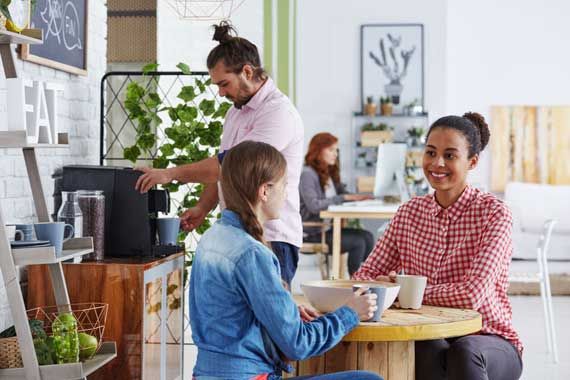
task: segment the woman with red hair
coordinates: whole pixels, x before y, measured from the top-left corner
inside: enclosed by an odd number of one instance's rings
[[[310,141],[308,151],[305,157],[305,166],[302,172],[300,182],[300,208],[303,221],[321,221],[319,214],[331,205],[338,204],[348,201],[357,201],[373,198],[369,195],[359,194],[348,194],[340,180],[338,154],[338,138],[329,133],[318,133]],[[348,267],[350,275],[356,272],[372,250],[374,246],[375,239],[369,231],[350,228],[343,228],[341,238],[341,252],[348,252]],[[313,227],[304,227],[304,241],[321,241],[320,229]],[[332,231],[328,230],[326,234],[327,245],[332,246]]]

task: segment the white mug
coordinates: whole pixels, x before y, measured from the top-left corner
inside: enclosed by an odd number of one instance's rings
[[[23,240],[24,238],[24,233],[20,230],[16,230],[16,226],[14,225],[6,225],[5,227],[7,235],[10,241],[17,240]]]
[[[421,308],[424,293],[427,283],[427,277],[423,276],[407,275],[396,275],[396,281],[400,286],[400,291],[398,297],[401,308],[410,309],[417,309]]]

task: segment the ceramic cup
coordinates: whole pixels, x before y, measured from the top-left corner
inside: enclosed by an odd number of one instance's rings
[[[22,240],[24,236],[23,232],[19,230],[17,230],[15,225],[5,225],[6,233],[10,241],[17,240]]]
[[[33,234],[34,228],[34,227],[32,223],[27,223],[29,224],[15,224],[16,230],[20,230],[23,234],[23,238],[20,240],[29,241],[34,240]]]
[[[63,243],[71,238],[74,234],[74,229],[72,225],[61,222],[47,222],[45,223],[38,223],[34,224],[35,232],[38,240],[44,240],[49,241],[54,247],[56,256],[61,256],[62,251]],[[65,231],[67,228],[69,232],[67,236],[65,236]]]
[[[157,223],[159,239],[161,245],[176,245],[177,243],[180,226],[180,218],[176,217],[167,217],[163,218],[158,218]]]
[[[400,291],[398,296],[400,307],[407,309],[417,309],[421,308],[424,293],[427,282],[427,277],[423,276],[409,275],[396,275],[396,282],[401,285]]]
[[[368,288],[368,292],[367,290],[364,294],[373,293],[377,295],[377,303],[378,307],[374,314],[372,318],[367,321],[370,322],[376,322],[380,321],[383,309],[382,305],[383,305],[385,300],[386,294],[386,287],[382,286],[377,286],[366,284],[357,284],[352,287],[353,291],[356,291],[361,288]]]

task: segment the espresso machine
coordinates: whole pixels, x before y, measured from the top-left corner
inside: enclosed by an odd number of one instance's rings
[[[54,204],[57,211],[61,202],[61,191],[94,190],[103,190],[105,198],[105,240],[104,255],[109,257],[161,257],[184,250],[182,246],[160,245],[157,238],[157,225],[156,221],[159,212],[168,213],[170,209],[170,198],[168,190],[158,190],[154,189],[144,194],[135,190],[135,184],[142,172],[124,167],[96,166],[81,165],[63,166],[63,170],[54,175],[55,181]]]

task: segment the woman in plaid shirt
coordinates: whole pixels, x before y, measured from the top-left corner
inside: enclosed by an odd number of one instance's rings
[[[402,269],[407,274],[428,276],[428,283],[423,300],[424,304],[477,310],[483,316],[483,327],[478,334],[455,338],[416,342],[416,379],[475,379],[514,380],[520,377],[522,370],[522,344],[512,325],[512,311],[507,295],[508,275],[512,252],[512,218],[510,210],[495,196],[470,187],[467,182],[468,172],[477,166],[480,153],[488,143],[490,135],[488,126],[482,116],[476,113],[466,113],[463,117],[449,116],[438,119],[429,129],[423,161],[424,174],[435,190],[434,194],[415,198],[401,206],[386,232],[379,240],[370,256],[353,278],[363,280],[382,279],[389,274],[391,279]]]

